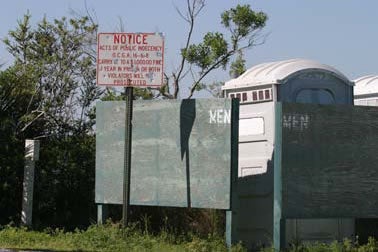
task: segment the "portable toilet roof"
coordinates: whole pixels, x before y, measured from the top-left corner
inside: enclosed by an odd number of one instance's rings
[[[239,77],[226,82],[222,89],[225,90],[238,88],[242,88],[266,85],[271,84],[283,84],[288,79],[296,74],[308,71],[317,71],[330,73],[349,85],[351,86],[355,85],[346,76],[336,69],[330,66],[323,64],[319,63],[315,61],[304,59],[291,59],[289,60],[279,61],[260,64],[253,67],[248,70]]]
[[[355,84],[354,90],[354,94],[355,98],[364,97],[371,97],[378,96],[378,75],[367,75],[369,76],[364,76],[354,80]]]

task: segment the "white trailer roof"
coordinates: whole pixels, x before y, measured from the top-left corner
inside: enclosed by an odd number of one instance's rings
[[[355,96],[360,95],[374,94],[378,94],[378,75],[367,75],[369,76],[364,76],[359,78],[353,81],[355,82],[354,93]]]
[[[226,82],[222,89],[230,89],[264,85],[267,84],[280,84],[284,83],[285,79],[296,73],[303,71],[307,71],[316,70],[330,73],[342,80],[349,85],[353,86],[354,84],[344,75],[336,69],[330,66],[316,62],[311,60],[303,59],[291,59],[287,60],[265,63],[254,66],[237,78]]]

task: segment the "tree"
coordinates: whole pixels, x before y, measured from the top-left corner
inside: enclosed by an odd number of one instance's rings
[[[35,220],[41,225],[77,226],[88,225],[94,217],[94,186],[95,140],[92,126],[94,122],[94,101],[98,99],[103,92],[95,84],[95,58],[93,54],[96,43],[97,25],[88,17],[61,18],[50,22],[45,18],[40,21],[34,29],[30,24],[30,14],[28,13],[18,23],[16,29],[9,32],[9,36],[4,41],[9,51],[15,58],[13,65],[0,73],[0,212],[0,223],[5,224],[11,220],[19,220],[21,202],[13,199],[21,199],[22,187],[24,142],[25,138],[44,138],[41,147],[41,158],[43,162],[37,163],[35,195]]]
[[[95,100],[99,98],[102,93],[95,83],[95,60],[91,49],[96,43],[97,24],[93,24],[88,17],[55,19],[52,23],[44,18],[34,30],[30,26],[30,15],[28,12],[20,22],[15,30],[9,32],[9,37],[4,40],[9,52],[15,57],[14,67],[21,69],[20,74],[25,77],[32,94],[28,101],[32,106],[28,106],[24,112],[23,123],[19,128],[19,132],[23,132],[37,121],[44,124],[44,130],[39,137],[51,135],[55,133],[64,134],[71,134],[75,132],[89,132],[93,124],[89,117]]]
[[[14,201],[16,197],[21,199],[22,187],[23,164],[24,160],[23,154],[24,152],[24,142],[19,140],[15,132],[21,123],[24,108],[28,105],[26,101],[30,96],[27,85],[22,80],[22,76],[18,76],[18,68],[10,68],[0,73],[0,223],[3,224],[19,220],[19,210],[21,206],[21,201]]]
[[[221,23],[229,32],[229,37],[227,40],[225,35],[219,32],[208,32],[204,37],[202,42],[197,44],[191,44],[193,30],[196,18],[205,6],[205,0],[187,0],[187,10],[186,14],[179,12],[181,16],[189,25],[189,29],[186,41],[186,45],[181,51],[181,63],[177,72],[172,73],[171,77],[166,76],[167,81],[163,87],[163,94],[167,97],[176,99],[180,88],[180,83],[185,74],[184,69],[187,62],[189,66],[188,71],[192,74],[193,80],[189,93],[189,98],[191,98],[196,90],[199,90],[204,87],[202,80],[211,72],[219,68],[225,69],[228,63],[233,56],[237,53],[241,57],[241,52],[259,44],[263,43],[263,37],[260,33],[267,21],[267,15],[262,12],[256,12],[251,9],[249,5],[239,5],[226,11],[221,14]],[[169,80],[172,79],[173,94],[169,94]],[[243,60],[239,58],[237,64],[244,64]]]

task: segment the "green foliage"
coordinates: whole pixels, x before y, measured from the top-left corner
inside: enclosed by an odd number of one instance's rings
[[[103,101],[120,101],[125,100],[125,96],[119,93],[113,88],[106,88],[106,90],[104,94],[101,99]]]
[[[107,88],[104,94],[101,98],[102,101],[120,101],[125,100],[125,92],[119,92],[114,88]],[[155,94],[151,88],[134,88],[133,91],[133,98],[134,100],[138,99],[149,100],[155,98]]]
[[[155,236],[144,234],[134,226],[123,228],[116,224],[109,223],[101,226],[93,225],[85,230],[81,230],[77,229],[72,232],[65,232],[60,229],[47,229],[43,232],[30,231],[24,228],[16,228],[7,226],[0,231],[0,247],[4,247],[18,249],[39,249],[59,251],[207,251],[215,251],[224,252],[228,251],[222,238],[210,236],[205,239],[201,239],[195,236],[188,236],[184,239],[180,238],[176,241],[168,242],[163,235],[155,235]],[[246,251],[239,245],[233,247],[231,251]]]
[[[184,244],[184,248],[188,250],[189,251],[198,252],[217,251],[225,251],[225,248],[224,241],[210,237],[207,239],[201,239],[197,237],[193,237],[191,242]]]
[[[246,71],[245,62],[246,62],[241,51],[240,50],[234,62],[231,63],[230,69],[229,73],[232,78],[236,78],[241,75]]]
[[[221,22],[224,26],[224,27],[229,29],[231,33],[232,46],[234,50],[238,49],[238,44],[241,40],[249,37],[249,44],[252,45],[254,37],[254,32],[260,30],[265,26],[267,19],[267,15],[262,12],[256,12],[251,9],[249,5],[237,5],[236,7],[222,13],[221,18]]]
[[[30,30],[30,20],[31,16],[29,12],[28,13],[24,15],[24,19],[22,20],[18,20],[18,27],[15,29],[17,30],[9,31],[9,36],[11,36],[14,41],[14,43],[13,44],[9,38],[6,38],[2,41],[8,46],[8,50],[11,54],[15,55],[19,55],[21,57],[17,57],[16,60],[22,63],[26,63],[28,55],[31,54],[31,50],[32,50],[29,43],[33,39],[33,35]]]
[[[30,97],[34,96],[34,90],[28,83],[27,76],[23,75],[18,66],[15,66],[0,72],[0,223],[19,222],[20,214],[22,191],[22,185],[24,157],[24,142],[21,138],[31,136],[36,132],[37,128],[33,131],[29,130],[22,132],[21,131],[30,114],[24,114],[28,107],[32,107],[33,103],[29,103]],[[16,202],[15,198],[20,199]]]
[[[138,227],[142,230],[144,234],[159,234],[166,233],[168,240],[170,235],[176,235],[175,241],[180,234],[192,234],[195,236],[202,238],[208,238],[208,235],[214,236],[222,236],[225,232],[225,212],[221,210],[209,209],[198,209],[194,208],[190,209],[185,208],[142,206],[131,206],[131,214],[130,218],[132,222],[136,223]],[[115,219],[120,219],[120,212],[118,215],[114,214],[109,215]]]
[[[218,32],[208,32],[200,43],[196,44],[192,44],[188,43],[186,47],[180,50],[183,60],[182,69],[185,62],[189,63],[189,66],[198,68],[198,72],[193,74],[193,83],[190,89],[190,98],[194,92],[203,89],[199,87],[203,79],[213,70],[221,68],[226,69],[227,65],[234,55],[240,53],[231,66],[230,75],[237,76],[245,71],[245,61],[242,56],[241,52],[258,44],[261,38],[258,33],[265,27],[267,16],[264,12],[256,12],[251,9],[250,5],[237,5],[236,8],[232,8],[226,11],[221,14],[221,23],[230,33],[226,35]],[[179,72],[174,81],[177,85],[181,72]],[[194,23],[192,19],[191,29]],[[187,40],[190,41],[190,34]]]
[[[0,202],[0,223],[18,222],[20,218],[22,191],[23,165],[24,157],[23,159],[24,147],[24,143],[6,135],[7,132],[0,131]]]
[[[43,131],[38,134],[45,136],[57,133],[62,134],[69,134],[73,132],[82,131],[86,132],[90,131],[94,123],[89,116],[93,108],[93,102],[100,97],[101,93],[95,82],[96,71],[94,53],[94,46],[96,42],[97,25],[91,23],[89,17],[81,17],[68,19],[64,17],[50,22],[45,18],[38,23],[36,29],[30,26],[30,16],[28,12],[19,23],[15,30],[9,32],[9,36],[3,40],[8,50],[16,59],[12,67],[18,70],[18,83],[22,81],[28,84],[28,89],[34,94],[29,97],[25,97],[25,102],[34,106],[27,106],[24,111],[24,117],[25,121],[22,130],[37,124],[37,118],[39,125],[43,124]],[[12,88],[17,89],[14,84]]]
[[[209,235],[203,238],[192,234],[180,235],[167,232],[162,232],[155,234],[147,233],[143,231],[144,227],[140,228],[135,223],[126,228],[121,228],[119,224],[109,222],[104,225],[92,225],[86,229],[76,229],[71,232],[67,232],[61,229],[48,228],[41,232],[34,231],[23,228],[18,228],[7,226],[0,228],[0,247],[4,247],[16,249],[32,249],[62,251],[191,251],[200,252],[215,251],[219,252],[226,251],[240,252],[248,251],[240,244],[235,244],[228,251],[223,237],[216,235]],[[341,242],[336,241],[329,244],[323,243],[309,243],[292,245],[292,246],[283,251],[292,252],[373,252],[378,251],[378,244],[376,240],[370,237],[364,246],[346,239]],[[274,248],[262,248],[260,252],[272,252]]]
[[[59,139],[44,140],[41,144],[40,158],[41,162],[37,162],[36,167],[34,197],[34,211],[33,218],[34,226],[39,227],[53,226],[54,227],[62,227],[71,230],[77,227],[83,228],[87,226],[96,219],[96,210],[94,202],[95,166],[95,137],[90,135],[76,135]]]
[[[149,100],[154,98],[154,96],[151,89],[149,88],[134,88],[134,90],[133,94],[135,99],[138,99]]]
[[[61,18],[51,22],[44,18],[33,28],[30,23],[31,14],[27,13],[14,30],[10,31],[8,37],[3,40],[10,54],[14,56],[14,64],[0,72],[0,224],[20,221],[24,157],[24,139],[43,138],[41,149],[41,162],[37,162],[34,207],[34,219],[37,226],[45,226],[51,224],[62,227],[71,228],[78,226],[87,226],[95,218],[94,191],[95,140],[93,133],[94,115],[94,101],[98,99],[102,93],[96,85],[95,80],[96,75],[94,51],[96,42],[97,25],[90,22],[89,17]]]
[[[23,67],[17,65],[8,68],[4,71],[0,72],[0,118],[2,122],[0,125],[0,131],[7,131],[8,136],[9,134],[15,137],[21,137],[21,133],[27,137],[33,134],[33,131],[23,131],[23,128],[28,121],[35,116],[35,113],[26,113],[27,110],[34,107],[36,105],[31,101],[32,97],[37,95],[34,86],[30,84],[33,80],[25,72],[34,70],[33,66]]]
[[[329,244],[319,242],[306,244],[294,244],[286,251],[293,252],[373,252],[378,251],[378,245],[377,241],[370,236],[366,244],[359,245],[357,240],[357,242],[353,242],[349,239],[345,239],[341,242],[335,241]]]
[[[216,32],[217,33],[208,32],[204,37],[203,42],[197,45],[193,44],[186,49],[182,49],[182,54],[186,59],[189,62],[198,66],[202,71],[206,71],[210,67],[215,64],[218,64],[224,67],[226,66],[228,60],[229,59],[225,57],[218,63],[219,59],[223,56],[227,54],[227,41],[223,38],[223,34]]]

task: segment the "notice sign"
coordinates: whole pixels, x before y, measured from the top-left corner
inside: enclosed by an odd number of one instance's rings
[[[107,86],[120,86],[143,87],[161,87],[163,80],[163,66],[164,44],[164,39],[162,34],[154,33],[98,33],[98,39],[97,62],[97,84]]]

